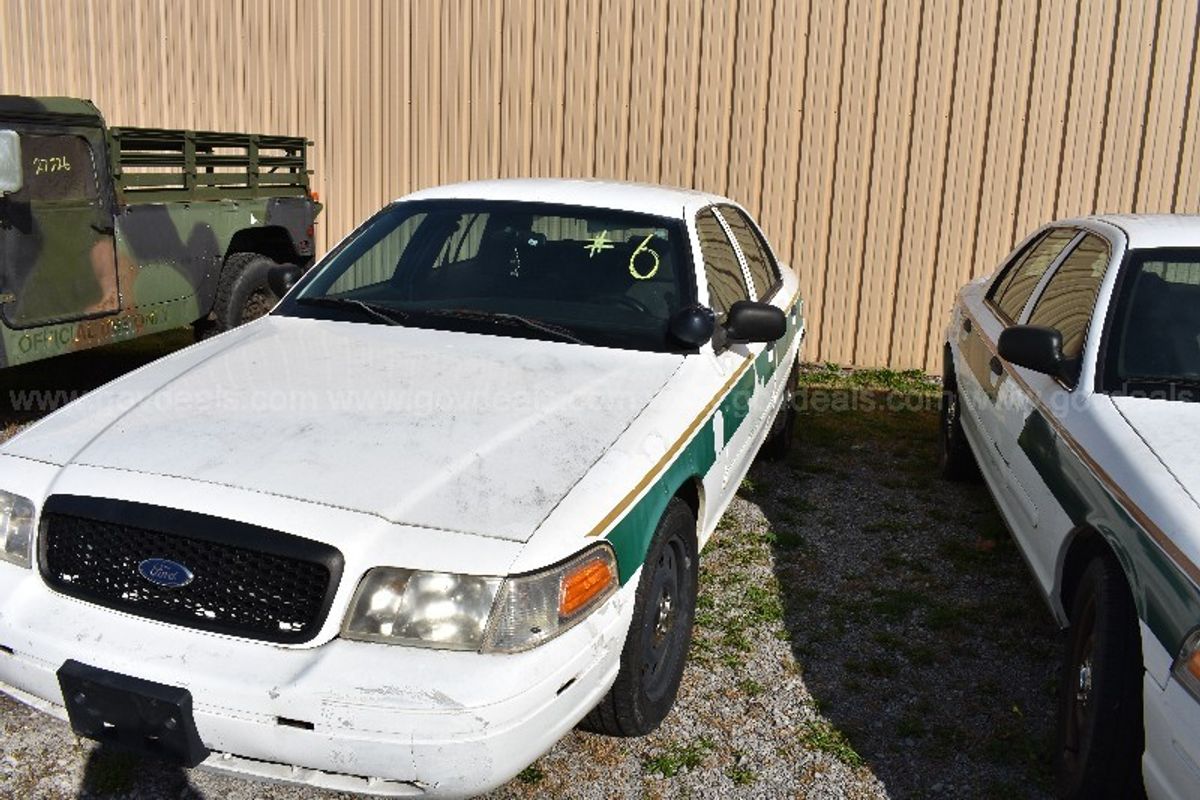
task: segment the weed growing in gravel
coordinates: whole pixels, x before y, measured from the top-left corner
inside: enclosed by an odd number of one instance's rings
[[[530,765],[521,771],[517,777],[520,782],[527,785],[536,785],[543,781],[545,777],[544,771],[536,765]]]
[[[844,734],[824,719],[817,719],[805,723],[798,734],[799,742],[808,749],[820,751],[831,755],[848,766],[857,767],[863,765],[863,759],[854,749]]]
[[[768,586],[751,586],[747,588],[745,595],[747,613],[745,618],[752,624],[762,624],[779,621],[783,618],[783,607],[780,597],[778,585],[773,581]]]
[[[726,776],[737,786],[745,786],[753,784],[756,780],[756,775],[753,770],[738,763],[735,763],[727,768],[725,772]]]
[[[886,390],[903,394],[915,394],[926,395],[940,393],[940,384],[917,369],[898,371],[886,369],[870,369],[848,370],[832,363],[821,365],[808,365],[800,370],[798,382],[802,385],[813,385],[844,388],[855,387]]]
[[[671,778],[686,770],[694,769],[702,764],[714,746],[712,740],[704,736],[694,741],[686,743],[668,743],[660,754],[646,759],[643,763],[643,769],[648,773],[661,775],[662,777]]]
[[[764,536],[766,543],[786,549],[805,549],[808,545],[807,539],[800,533],[793,531],[779,531],[772,529],[767,532]]]

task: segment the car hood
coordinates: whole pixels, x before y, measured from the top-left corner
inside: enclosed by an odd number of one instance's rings
[[[1200,403],[1129,397],[1112,397],[1113,404],[1128,423],[1195,502],[1200,505],[1200,437]]]
[[[268,317],[154,363],[81,398],[8,442],[0,451],[58,465],[77,464],[129,471],[178,477],[370,513],[393,522],[524,542],[596,460],[600,458],[680,366],[683,356],[628,351],[509,337],[341,322]]]

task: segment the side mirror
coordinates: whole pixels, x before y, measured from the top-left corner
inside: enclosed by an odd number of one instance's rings
[[[19,134],[12,130],[0,130],[0,196],[20,191],[23,186],[23,175],[21,147]]]
[[[303,269],[299,266],[291,264],[273,266],[268,270],[267,279],[269,287],[276,297],[281,298],[296,284],[303,274]]]
[[[1000,334],[997,346],[999,355],[1008,362],[1056,377],[1063,376],[1067,362],[1062,350],[1062,333],[1056,329],[1042,326],[1026,325],[1008,327]]]
[[[711,309],[701,306],[692,306],[679,310],[671,319],[669,325],[669,332],[673,338],[685,345],[698,348],[711,339],[716,327],[715,315]]]
[[[724,324],[725,334],[728,341],[735,342],[771,342],[779,339],[786,333],[786,317],[782,310],[769,304],[742,300],[735,302],[729,310]]]

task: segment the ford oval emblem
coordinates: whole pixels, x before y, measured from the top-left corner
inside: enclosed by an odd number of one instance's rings
[[[168,588],[180,588],[188,585],[193,581],[194,575],[185,565],[168,559],[158,558],[150,558],[139,563],[138,570],[140,575],[148,581],[157,585]]]

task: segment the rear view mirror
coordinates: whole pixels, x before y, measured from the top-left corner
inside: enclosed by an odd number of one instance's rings
[[[299,266],[292,264],[270,267],[267,276],[268,286],[277,298],[281,298],[293,287],[303,274],[303,269]]]
[[[20,191],[23,185],[23,174],[20,138],[18,132],[11,130],[0,130],[0,196]]]
[[[1062,350],[1062,334],[1056,329],[1042,326],[1026,325],[1017,325],[1005,329],[999,336],[997,347],[1000,357],[1013,364],[1056,377],[1061,377],[1064,372],[1065,360]]]
[[[734,303],[729,310],[724,325],[727,340],[733,342],[772,342],[781,338],[786,331],[786,318],[782,310],[770,304],[742,300]]]

